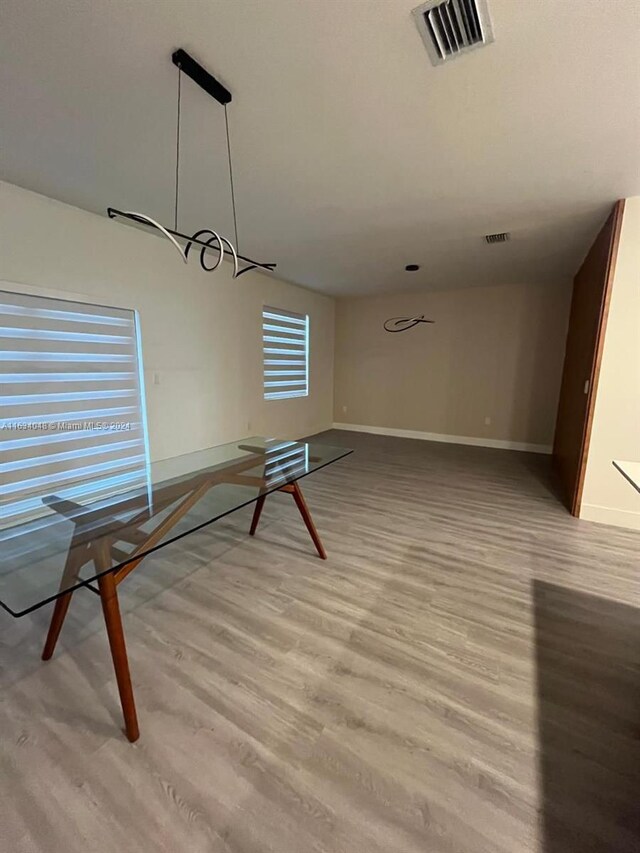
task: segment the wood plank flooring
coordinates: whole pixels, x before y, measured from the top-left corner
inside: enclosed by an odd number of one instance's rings
[[[153,555],[120,589],[142,734],[134,746],[122,737],[117,693],[96,597],[78,592],[52,662],[38,661],[50,608],[16,621],[0,613],[0,850],[10,853],[509,853],[636,853],[640,848],[640,534],[573,520],[555,499],[543,456],[331,431],[321,440],[356,447],[353,456],[306,479],[302,485],[330,559],[319,561],[293,503],[286,494],[268,498],[256,538],[247,537],[251,508]]]

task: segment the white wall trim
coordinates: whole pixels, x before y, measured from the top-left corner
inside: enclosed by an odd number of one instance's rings
[[[636,530],[640,530],[640,512],[636,512],[632,511],[582,503],[580,510],[580,519],[605,524],[617,526]]]
[[[551,445],[546,445],[477,437],[441,434],[410,430],[342,423],[333,423],[334,429],[369,433],[373,434],[455,444],[480,446],[501,449],[547,454],[551,454],[552,449]]]

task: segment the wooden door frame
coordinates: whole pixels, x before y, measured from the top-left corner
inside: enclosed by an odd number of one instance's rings
[[[581,506],[593,420],[606,329],[619,245],[625,202],[623,198],[616,202],[610,215],[613,219],[612,226],[612,234],[609,247],[606,276],[601,301],[596,343],[589,381],[589,387],[585,420],[582,437],[579,465],[575,488],[572,498],[570,511],[572,515],[578,517]]]

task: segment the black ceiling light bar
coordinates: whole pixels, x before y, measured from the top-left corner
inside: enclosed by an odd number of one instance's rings
[[[232,96],[228,89],[224,86],[189,54],[184,49],[178,49],[172,55],[172,62],[196,83],[201,88],[222,105],[224,106],[232,101]]]
[[[192,246],[200,247],[200,265],[204,271],[213,272],[220,266],[227,248],[231,254],[234,266],[234,279],[253,268],[271,272],[276,267],[276,263],[260,263],[237,253],[238,235],[227,108],[232,99],[231,92],[183,49],[177,49],[172,55],[172,62],[178,69],[178,87],[176,141],[175,214],[173,229],[167,228],[146,214],[120,210],[110,207],[106,208],[110,219],[121,218],[159,230],[172,243],[181,256],[183,261],[187,263]],[[180,152],[181,89],[181,77],[182,71],[202,89],[224,107],[226,135],[235,240],[235,246],[225,237],[212,229],[206,228],[200,229],[190,236],[178,231],[178,203]],[[213,266],[207,266],[206,253],[211,251],[218,253]],[[237,267],[239,259],[247,264],[242,270]],[[185,245],[184,250],[178,241],[183,241]]]

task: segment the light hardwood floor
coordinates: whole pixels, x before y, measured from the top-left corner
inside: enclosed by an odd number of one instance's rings
[[[114,680],[96,598],[79,592],[52,662],[38,662],[50,609],[18,621],[0,614],[0,739],[0,849],[5,853],[403,853],[634,853],[640,849],[640,564],[640,535],[571,519],[550,491],[546,457],[332,431],[321,439],[356,447],[356,454],[303,481],[304,491],[330,557],[319,561],[292,501],[285,494],[268,499],[256,539],[247,537],[251,511],[243,511],[154,555],[120,588],[142,734],[135,746],[124,740]]]

